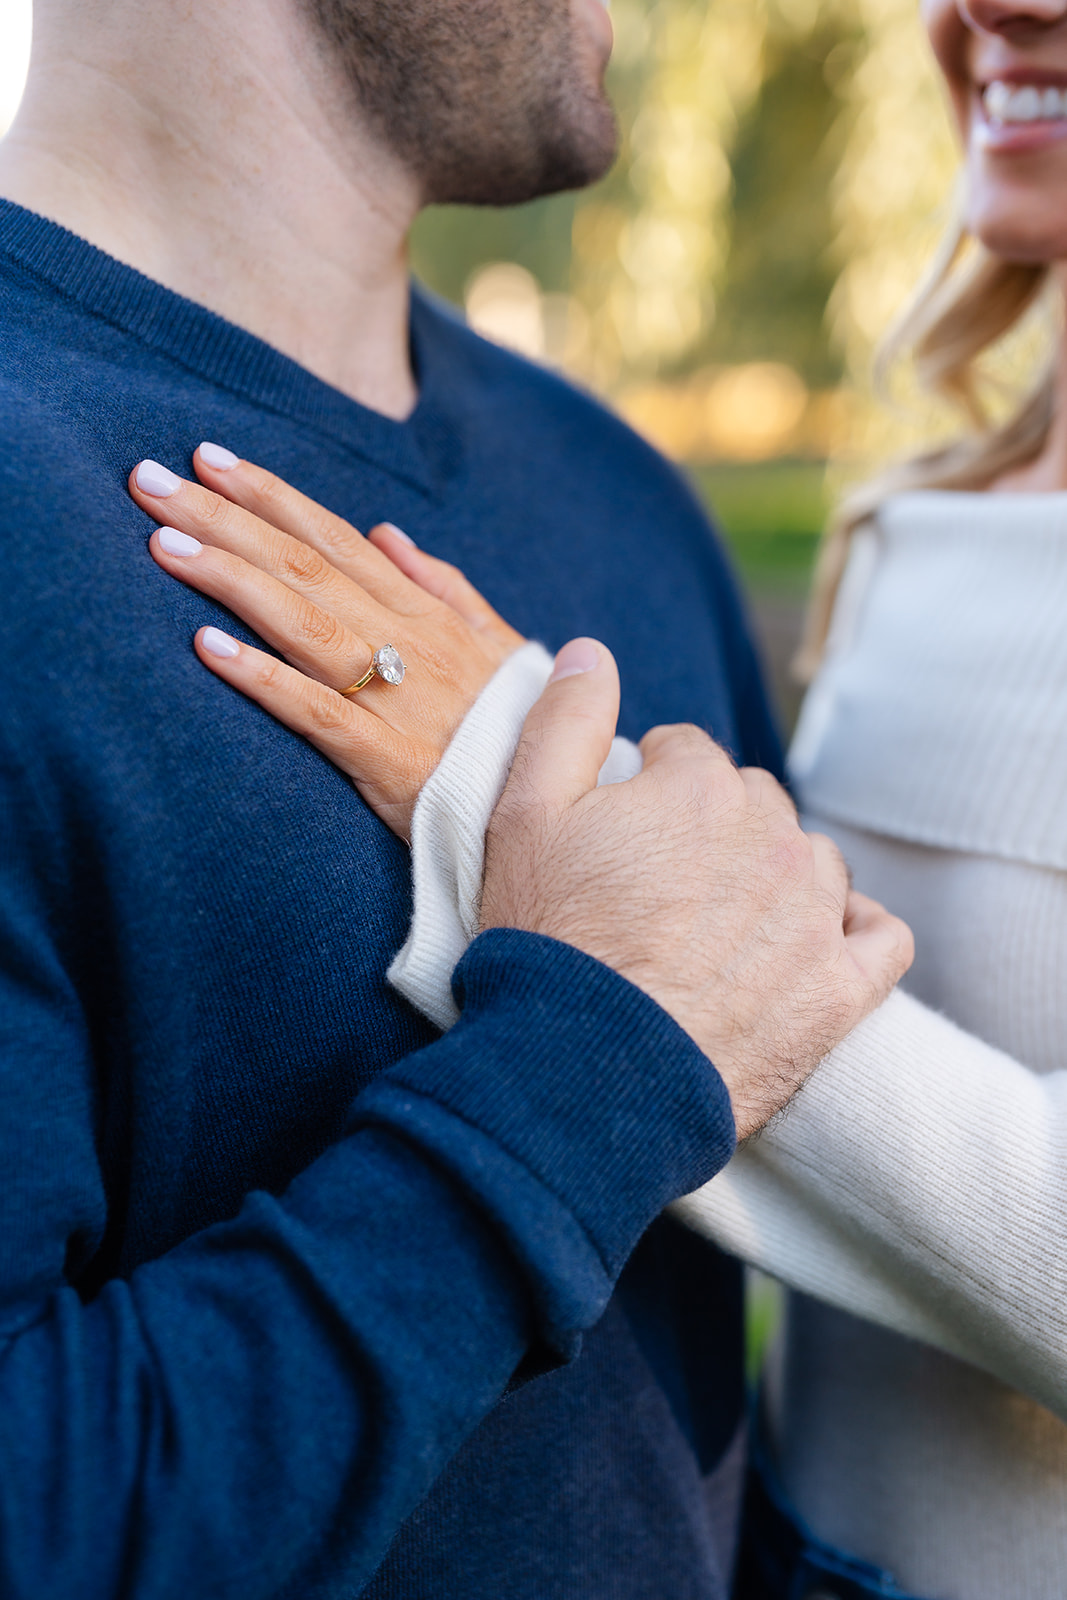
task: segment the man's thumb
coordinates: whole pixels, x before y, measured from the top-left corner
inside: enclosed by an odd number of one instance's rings
[[[614,659],[606,647],[593,639],[581,638],[565,644],[556,657],[553,674],[542,695],[528,715],[505,794],[507,799],[521,803],[535,797],[542,803],[565,808],[596,787],[598,776],[611,748],[619,710],[619,679]]]

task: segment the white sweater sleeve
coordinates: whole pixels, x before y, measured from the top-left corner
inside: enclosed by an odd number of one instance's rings
[[[1067,1416],[1067,1074],[1036,1075],[899,992],[829,1056],[789,1108],[705,1188],[675,1204],[675,1214],[697,1231],[801,1291],[969,1360]],[[465,720],[418,801],[413,822],[414,909],[409,937],[389,970],[390,982],[443,1030],[456,1020],[450,973],[477,930],[486,828],[506,779],[525,718],[549,679],[552,657],[532,643],[505,662]],[[621,781],[641,769],[637,748],[618,739],[600,781]]]
[[[722,1174],[674,1208],[689,1225],[794,1288],[963,1358],[1067,1417],[1067,1072],[1038,1076],[899,991],[826,1059],[796,1099],[767,1130],[740,1150]]]
[[[497,672],[459,728],[438,767],[424,787],[417,802],[412,823],[413,913],[407,940],[389,968],[388,977],[393,986],[443,1031],[451,1027],[459,1016],[451,993],[451,974],[478,927],[486,830],[506,781],[527,715],[543,691],[552,672],[553,659],[540,643],[528,643],[511,656]],[[627,740],[616,739],[600,776],[600,784],[622,781],[635,775],[642,766],[639,750]]]

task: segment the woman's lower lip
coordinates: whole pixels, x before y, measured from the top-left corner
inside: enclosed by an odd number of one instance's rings
[[[1067,119],[1016,123],[994,123],[979,117],[972,127],[973,142],[984,152],[1002,154],[1024,153],[1042,149],[1067,139]]]

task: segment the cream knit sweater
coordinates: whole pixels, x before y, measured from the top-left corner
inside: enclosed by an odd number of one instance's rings
[[[821,1536],[891,1569],[901,1586],[935,1600],[1061,1600],[1067,1593],[1067,1364],[1067,524],[1067,497],[922,494],[897,497],[857,543],[838,607],[827,662],[805,705],[790,761],[810,822],[839,838],[860,886],[912,921],[919,954],[909,984],[832,1053],[790,1108],[713,1182],[675,1208],[684,1221],[796,1289],[770,1395],[782,1476],[804,1515]],[[453,1018],[447,976],[475,925],[484,833],[525,713],[547,678],[547,657],[532,645],[507,664],[473,711],[420,800],[414,824],[415,922],[392,979],[442,1026]],[[630,775],[639,757],[619,742],[608,778]]]

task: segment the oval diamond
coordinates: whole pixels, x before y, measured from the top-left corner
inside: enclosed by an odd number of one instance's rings
[[[398,685],[403,681],[406,669],[398,651],[389,643],[375,651],[374,664],[378,675],[389,684]]]

